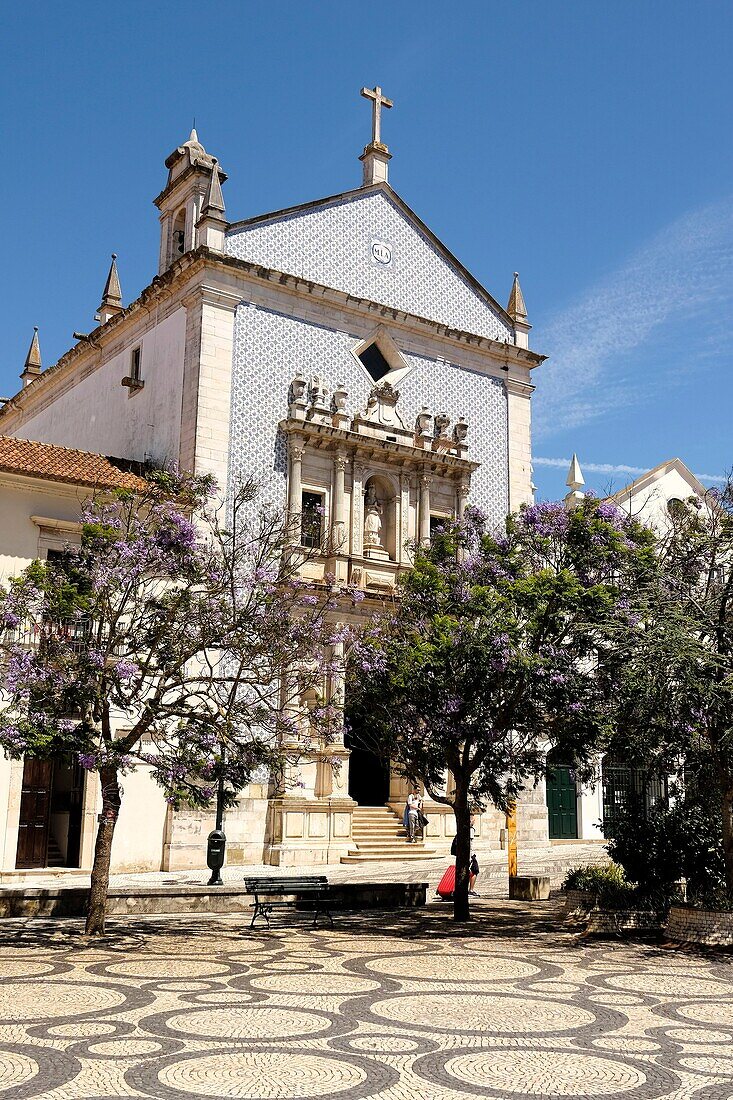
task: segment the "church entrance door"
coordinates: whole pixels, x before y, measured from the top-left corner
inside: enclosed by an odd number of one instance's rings
[[[577,790],[574,770],[558,762],[548,771],[546,783],[549,835],[549,839],[577,839],[578,834],[577,817]]]
[[[369,744],[368,738],[352,730],[345,738],[345,747],[350,749],[348,793],[359,805],[370,806],[384,805],[388,801],[390,784],[390,770],[389,763],[381,758]]]

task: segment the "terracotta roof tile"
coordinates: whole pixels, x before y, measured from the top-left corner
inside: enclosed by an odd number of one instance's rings
[[[98,488],[144,488],[145,482],[140,477],[119,467],[123,465],[122,460],[107,457],[94,453],[67,448],[51,444],[0,435],[0,472],[6,472],[49,480]]]

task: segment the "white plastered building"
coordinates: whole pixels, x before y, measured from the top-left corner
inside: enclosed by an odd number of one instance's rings
[[[550,840],[603,840],[606,832],[611,832],[614,810],[620,807],[634,783],[642,782],[624,762],[602,757],[597,760],[597,781],[591,786],[583,787],[576,783],[573,771],[562,759],[558,759],[545,784]],[[608,498],[622,510],[661,535],[668,529],[670,508],[677,502],[704,501],[706,488],[678,457],[663,462],[641,475]],[[568,492],[564,500],[569,508],[584,498],[584,480],[577,456],[573,454],[567,479]],[[661,785],[655,784],[648,797],[655,798],[662,792]]]

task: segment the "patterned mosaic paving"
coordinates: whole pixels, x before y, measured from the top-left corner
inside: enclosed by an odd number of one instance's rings
[[[354,922],[340,916],[335,930],[312,930],[298,920],[252,935],[233,919],[204,921],[174,919],[118,924],[104,943],[86,946],[70,922],[3,922],[0,946],[0,1100],[142,1097],[172,1100],[195,1097],[288,1100],[336,1096],[341,1100],[557,1097],[728,1100],[733,1096],[733,957],[678,952],[620,942],[581,942],[559,927],[552,905],[528,910],[505,902],[483,902],[469,933],[454,929],[442,907],[393,920],[380,917]]]

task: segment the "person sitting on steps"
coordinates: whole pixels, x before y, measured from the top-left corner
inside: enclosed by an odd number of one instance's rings
[[[407,799],[405,813],[407,833],[407,843],[414,843],[416,838],[415,836],[419,823],[419,818],[422,808],[422,801],[417,784],[413,784],[412,789]]]

